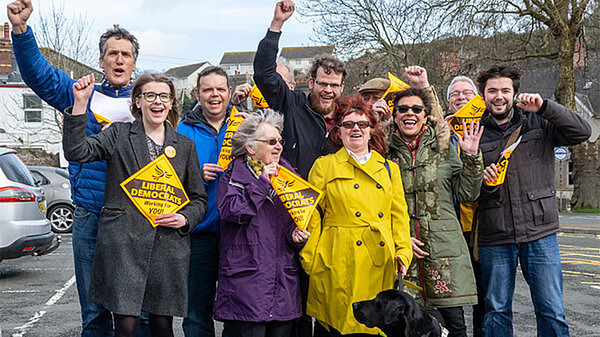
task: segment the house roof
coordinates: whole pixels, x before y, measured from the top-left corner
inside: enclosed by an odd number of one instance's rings
[[[97,80],[101,80],[103,73],[95,68],[89,66],[83,63],[73,59],[51,48],[45,47],[39,48],[41,53],[49,62],[53,66],[67,72],[73,72],[73,78],[80,78],[93,72]]]
[[[333,54],[334,50],[334,45],[328,45],[326,46],[320,46],[298,47],[288,47],[282,48],[281,56],[289,60],[289,59],[308,58],[312,58],[318,55],[323,54]]]
[[[224,53],[220,62],[220,64],[252,64],[253,62],[254,56],[256,52],[252,51],[250,52],[228,52]]]
[[[175,78],[186,78],[188,77],[204,65],[208,63],[206,60],[205,62],[197,63],[178,67],[174,67],[167,70],[166,74]]]

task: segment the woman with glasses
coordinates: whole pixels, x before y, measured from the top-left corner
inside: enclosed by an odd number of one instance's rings
[[[334,114],[334,125],[328,136],[338,152],[316,159],[309,175],[309,181],[325,193],[320,203],[321,210],[313,214],[308,230],[311,234],[301,253],[302,266],[309,276],[307,313],[318,321],[315,331],[315,336],[347,334],[376,335],[381,331],[376,328],[369,328],[357,322],[353,314],[352,306],[354,302],[372,299],[382,290],[392,289],[397,278],[397,270],[403,276],[412,258],[408,225],[408,217],[399,168],[395,163],[384,159],[385,137],[376,115],[359,94],[342,99]]]
[[[177,106],[174,97],[175,91],[172,81],[162,74],[144,74],[137,78],[132,91],[131,111],[136,120],[132,123],[115,123],[97,135],[86,137],[87,112],[86,107],[94,86],[94,75],[88,75],[73,84],[74,106],[64,113],[63,143],[65,156],[69,161],[86,162],[106,160],[107,176],[104,201],[99,223],[89,294],[90,300],[101,305],[113,313],[115,326],[115,336],[137,336],[141,311],[148,312],[152,336],[173,336],[172,324],[173,316],[185,316],[187,312],[187,286],[190,250],[189,233],[191,227],[199,223],[206,210],[207,202],[194,143],[187,138],[176,133],[172,127],[177,125]],[[160,204],[170,190],[170,196],[181,197],[183,193],[165,182],[161,182],[162,188],[154,188],[162,175],[177,176],[190,202],[177,212],[159,215],[152,224],[144,215],[119,185],[162,154],[166,155],[173,169],[163,164],[152,169],[152,177],[138,182],[137,191],[155,191],[157,198],[149,197],[140,201]]]
[[[464,137],[458,137],[462,155],[450,148],[450,128],[441,116],[432,112],[432,94],[426,90],[413,87],[395,94],[393,114],[395,129],[390,138],[388,158],[400,165],[405,196],[410,216],[410,234],[414,257],[405,279],[423,288],[414,295],[424,305],[438,308],[444,319],[451,336],[467,336],[462,306],[477,304],[477,295],[474,276],[469,253],[455,210],[453,200],[453,191],[461,202],[472,202],[478,197],[483,177],[483,168],[482,157],[478,150],[479,141],[484,128],[471,124],[469,130],[463,125],[465,132]]]
[[[227,322],[226,334],[233,337],[260,336],[287,337],[292,335],[293,321],[302,315],[302,310],[299,285],[297,255],[309,233],[298,229],[281,201],[270,184],[271,178],[276,175],[280,166],[292,170],[290,164],[281,157],[284,142],[281,136],[283,116],[267,108],[264,112],[252,113],[241,125],[232,139],[232,161],[218,183],[217,206],[221,218],[220,237],[220,257],[217,296],[214,307],[214,319]]]

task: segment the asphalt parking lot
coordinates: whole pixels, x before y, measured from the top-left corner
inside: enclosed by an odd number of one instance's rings
[[[61,247],[51,254],[39,257],[26,257],[0,262],[0,324],[3,337],[42,336],[52,336],[63,337],[78,336],[80,331],[80,319],[72,256],[71,235],[64,235]],[[563,266],[565,308],[572,336],[600,336],[600,321],[597,316],[600,310],[600,233],[589,230],[584,231],[569,230],[559,232],[559,241]],[[535,336],[536,326],[535,319],[527,285],[519,271],[514,304],[515,336]],[[561,217],[561,222],[567,222],[576,227],[578,222],[584,223],[599,220],[599,216],[588,218],[580,217],[568,218]],[[181,319],[176,319],[174,325],[176,336],[183,336],[181,329]],[[467,321],[470,325],[470,310],[466,309]],[[595,227],[600,229],[600,220]],[[220,337],[220,325],[218,325],[218,334]]]

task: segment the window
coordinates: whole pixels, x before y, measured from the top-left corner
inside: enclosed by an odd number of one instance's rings
[[[37,95],[29,94],[23,94],[23,104],[24,114],[25,118],[24,119],[26,123],[42,123],[42,100]]]
[[[298,59],[296,61],[296,65],[301,65],[302,64],[302,60]]]

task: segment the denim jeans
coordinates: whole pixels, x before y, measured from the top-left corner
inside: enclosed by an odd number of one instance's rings
[[[190,269],[188,283],[188,312],[187,316],[183,321],[183,329],[186,337],[214,337],[215,335],[213,316],[213,307],[215,298],[219,259],[219,235],[215,233],[199,233],[190,235],[191,243]]]
[[[82,207],[78,206],[74,213],[72,240],[75,273],[81,311],[82,321],[82,326],[81,337],[109,337],[114,335],[112,316],[111,312],[99,305],[89,301],[88,296],[95,248],[99,217],[95,214]],[[148,324],[147,314],[142,312],[140,331],[138,336],[143,337],[150,337],[150,330]]]
[[[480,246],[479,251],[486,294],[485,300],[486,312],[483,324],[483,330],[484,336],[497,337],[513,336],[512,317],[512,304],[514,292],[517,263],[519,262],[525,279],[529,286],[537,322],[537,336],[543,337],[562,336],[569,336],[569,331],[564,312],[563,297],[563,282],[558,243],[556,233],[532,242],[521,244],[514,244],[494,246]]]

